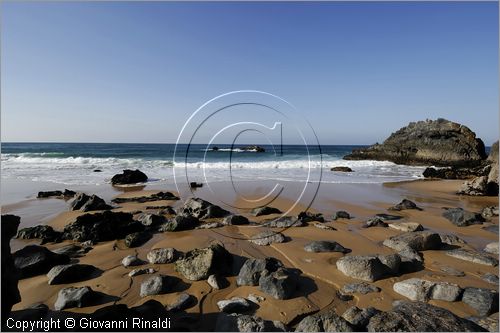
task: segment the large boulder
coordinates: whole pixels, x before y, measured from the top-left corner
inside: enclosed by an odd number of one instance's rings
[[[429,332],[433,331],[438,332],[446,331],[447,332],[470,332],[485,331],[481,327],[471,321],[457,316],[445,309],[422,302],[397,301],[395,305],[391,311],[378,313],[371,318],[367,326],[367,330],[371,332],[394,332],[396,331]]]
[[[218,315],[216,322],[215,328],[214,332],[282,332],[287,331],[285,327],[282,322],[276,321],[272,321],[264,320],[260,317],[242,314],[229,314],[222,312]]]
[[[29,245],[17,251],[13,255],[15,267],[16,267],[20,274],[20,278],[25,278],[47,273],[54,266],[66,264],[70,262],[70,258],[66,255],[55,253],[42,246],[34,245]]]
[[[491,171],[491,166],[478,165],[480,166],[470,168],[466,167],[447,167],[439,168],[429,167],[424,170],[423,175],[426,178],[449,179],[471,179],[473,178],[487,175]]]
[[[440,118],[441,119],[413,122],[393,133],[381,144],[376,144],[367,148],[354,150],[351,154],[344,156],[345,160],[387,160],[399,164],[411,165],[462,166],[475,166],[481,164],[486,157],[484,144],[468,127]]]
[[[487,194],[490,195],[498,195],[499,191],[499,141],[496,141],[491,148],[490,154],[487,161],[491,163],[491,169],[488,175]]]
[[[439,249],[442,245],[441,239],[439,234],[428,231],[417,231],[415,232],[407,232],[399,235],[393,236],[383,241],[383,245],[398,251],[404,250],[406,248],[410,248],[416,251],[433,250]]]
[[[214,244],[205,248],[195,249],[185,254],[183,258],[176,261],[175,266],[176,271],[178,272],[187,279],[193,281],[197,281],[208,278],[212,274],[224,274],[230,272],[232,261],[232,256],[221,244]]]
[[[78,210],[86,212],[88,211],[103,210],[108,210],[112,208],[112,207],[106,204],[104,200],[96,195],[89,196],[84,193],[78,193],[75,197],[70,206],[71,210]]]
[[[63,239],[73,240],[82,242],[85,241],[90,240],[94,242],[114,240],[124,238],[129,234],[144,230],[144,226],[139,222],[135,221],[131,213],[105,211],[101,213],[89,213],[77,217],[75,221],[65,226],[63,233]]]
[[[66,265],[61,265],[55,266],[47,273],[48,281],[48,285],[63,284],[77,282],[93,278],[97,276],[101,271],[94,266],[86,264],[68,264]]]
[[[296,332],[353,332],[354,328],[348,321],[338,315],[332,310],[325,313],[319,313],[312,315],[307,316],[300,321],[296,328]]]
[[[147,175],[142,172],[141,171],[136,169],[137,170],[123,170],[123,174],[117,174],[112,177],[111,182],[113,185],[124,184],[129,184],[142,183],[147,181],[148,179]]]
[[[1,218],[1,313],[2,321],[7,318],[13,305],[17,303],[21,300],[18,288],[18,283],[19,273],[15,265],[10,246],[11,238],[15,236],[20,222],[20,217],[13,215],[2,215]]]
[[[414,301],[428,301],[429,299],[449,301],[452,302],[457,300],[461,294],[462,290],[458,285],[444,282],[435,282],[417,278],[411,278],[395,283],[393,286],[394,291]]]
[[[38,226],[29,227],[21,229],[18,232],[16,238],[21,239],[41,239],[43,244],[49,242],[56,242],[61,241],[62,233],[55,231],[51,226],[45,225],[36,225]]]
[[[237,277],[236,281],[239,286],[254,286],[258,285],[261,274],[265,270],[272,272],[276,271],[278,268],[283,267],[283,264],[277,259],[270,257],[263,259],[258,259],[250,258],[245,261],[241,268]]]
[[[230,212],[218,206],[211,203],[200,198],[191,198],[186,201],[180,212],[180,214],[187,216],[193,216],[199,219],[218,218],[222,218],[230,215]]]

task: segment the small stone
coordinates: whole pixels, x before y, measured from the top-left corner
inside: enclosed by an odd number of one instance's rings
[[[132,277],[145,274],[152,274],[156,272],[157,271],[152,268],[138,268],[129,272],[128,276],[131,277]]]
[[[403,199],[401,202],[394,206],[389,208],[389,210],[397,211],[413,209],[414,210],[423,210],[419,207],[413,202],[407,199]]]
[[[239,313],[247,311],[252,307],[251,303],[249,303],[246,299],[239,297],[234,297],[228,300],[222,300],[217,302],[217,305],[221,311],[228,313]]]
[[[320,223],[317,223],[313,224],[315,227],[320,229],[333,231],[338,230],[333,227]]]
[[[493,242],[488,244],[487,244],[484,250],[486,252],[493,254],[499,254],[499,242]]]
[[[370,284],[365,282],[362,282],[358,283],[351,283],[343,286],[341,290],[342,294],[352,294],[357,293],[366,294],[370,293],[379,292],[381,289],[376,286]]]
[[[432,290],[434,283],[429,281],[416,278],[412,278],[403,281],[397,282],[393,285],[393,290],[398,293],[414,301],[421,301],[425,302],[430,299]]]
[[[134,255],[129,255],[125,257],[124,257],[122,261],[122,265],[125,267],[143,265],[145,262]]]
[[[181,293],[178,298],[174,303],[167,306],[167,310],[172,312],[181,311],[186,309],[190,307],[194,302],[194,296],[190,295],[186,293]]]
[[[460,277],[466,276],[464,272],[449,266],[441,266],[440,269],[445,273],[449,275]]]
[[[343,246],[336,242],[332,241],[314,241],[309,243],[304,246],[304,250],[308,252],[335,252],[348,253],[352,251],[343,247]]]
[[[458,300],[463,290],[457,285],[452,283],[442,282],[437,282],[432,289],[431,299],[438,300],[453,302]]]
[[[249,300],[252,302],[257,303],[257,304],[262,302],[266,300],[266,298],[262,296],[254,294],[249,294],[247,298]]]
[[[223,223],[223,224],[228,225],[245,225],[249,224],[249,222],[248,218],[245,217],[240,215],[231,215],[224,218]]]
[[[447,234],[440,234],[440,236],[442,243],[455,246],[461,246],[465,244],[467,244],[467,242],[461,238],[455,235]]]
[[[159,249],[154,249],[147,253],[147,260],[152,264],[165,264],[174,262],[177,258],[178,256],[178,252],[173,248],[157,248]]]
[[[67,308],[72,308],[77,307],[79,308],[89,306],[95,298],[96,294],[90,287],[86,286],[84,287],[72,287],[64,288],[59,291],[57,299],[55,303],[54,308],[57,312]]]
[[[140,290],[140,296],[143,297],[151,295],[157,295],[166,293],[171,284],[171,278],[167,276],[163,275],[157,275],[159,276],[154,276],[145,280],[141,283]]]
[[[355,306],[353,306],[348,309],[342,314],[342,318],[343,318],[352,325],[359,328],[366,327],[371,317],[375,315],[380,312],[380,311],[372,307],[369,307],[365,309],[361,309]]]
[[[250,242],[251,242],[257,245],[264,246],[271,245],[269,244],[276,243],[282,243],[286,240],[285,239],[284,235],[279,232],[275,232],[270,230],[269,231],[265,231],[255,235],[251,237]]]
[[[369,219],[368,219],[363,226],[363,228],[378,227],[388,227],[388,225],[382,218],[378,217],[374,217]]]
[[[391,228],[405,232],[409,232],[420,231],[424,230],[423,226],[421,224],[413,222],[403,222],[399,223],[393,223],[389,224],[390,229]]]
[[[259,216],[274,214],[280,214],[282,213],[279,209],[272,207],[267,206],[263,207],[260,207],[252,210],[251,212],[254,216],[258,217]]]
[[[259,290],[279,300],[288,299],[293,295],[296,289],[297,285],[298,276],[295,272],[285,268],[280,267],[274,272],[270,272],[266,270],[263,271],[259,279]]]
[[[332,218],[333,220],[344,219],[350,219],[351,217],[349,213],[345,211],[338,211],[336,212],[335,212]]]
[[[224,281],[222,277],[215,274],[213,274],[208,277],[207,282],[213,289],[218,290],[224,288],[225,281]]]

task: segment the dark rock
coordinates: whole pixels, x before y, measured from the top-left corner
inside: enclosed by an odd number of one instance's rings
[[[367,330],[373,332],[393,332],[397,331],[418,332],[429,332],[433,331],[438,332],[442,331],[455,332],[471,331],[474,332],[483,330],[480,326],[468,320],[458,317],[448,310],[441,308],[422,302],[398,301],[392,310],[388,312],[382,312],[375,315],[371,318],[367,326]]]
[[[163,215],[163,214],[170,215],[176,215],[176,211],[170,206],[166,206],[158,211],[158,214]]]
[[[481,278],[485,281],[492,284],[497,285],[499,284],[499,277],[497,275],[490,273],[485,273]]]
[[[265,152],[265,149],[262,147],[254,145],[249,146],[241,147],[240,149],[244,151],[248,151],[261,152]]]
[[[178,272],[187,279],[193,281],[197,281],[208,278],[212,274],[224,274],[229,272],[232,262],[232,256],[221,244],[214,244],[209,247],[197,249],[188,252],[183,258],[176,261],[175,266],[176,271]]]
[[[259,317],[241,314],[229,314],[222,312],[218,315],[214,332],[282,332],[287,331],[285,327],[281,322],[277,321],[272,321],[264,320]]]
[[[353,152],[343,158],[347,160],[387,160],[398,164],[411,165],[461,166],[471,167],[481,164],[486,157],[484,144],[468,127],[443,119],[412,122],[394,133],[381,144],[376,144],[367,148],[353,150]]]
[[[190,307],[195,303],[196,299],[195,297],[186,293],[181,293],[175,302],[167,306],[167,310],[172,312],[181,311],[182,311]]]
[[[52,267],[69,263],[70,259],[67,255],[57,254],[49,250],[45,247],[36,245],[29,245],[17,251],[13,255],[15,267],[20,271],[20,279],[47,273]]]
[[[216,151],[220,150],[219,149],[219,147],[215,146],[213,146],[211,150]]]
[[[271,244],[274,243],[282,243],[286,240],[283,234],[271,230],[267,230],[257,234],[251,237],[250,242],[254,243],[254,244],[262,246],[266,246]]]
[[[304,246],[304,250],[308,252],[335,252],[348,253],[352,251],[348,249],[343,247],[343,246],[336,242],[332,241],[314,241],[309,243]]]
[[[451,167],[439,168],[429,167],[424,170],[423,175],[425,178],[448,179],[470,179],[476,177],[487,175],[491,168],[490,166],[479,165],[479,166],[471,168]]]
[[[338,315],[332,310],[325,313],[319,313],[312,315],[306,317],[300,321],[296,328],[296,332],[354,332],[354,327],[350,323],[343,318]]]
[[[77,307],[79,308],[88,306],[93,304],[91,303],[96,299],[96,294],[90,287],[87,286],[83,287],[70,287],[61,289],[58,294],[57,299],[54,306],[55,310],[58,311],[68,308],[72,308]]]
[[[486,316],[492,313],[498,312],[498,299],[499,295],[497,291],[488,289],[481,288],[477,288],[469,287],[470,288],[465,288],[465,290],[462,297],[462,301],[466,304],[475,309],[480,316]]]
[[[144,244],[152,238],[152,234],[149,232],[142,231],[138,232],[135,232],[130,234],[125,237],[124,242],[127,247],[131,248],[138,247]]]
[[[338,167],[333,167],[332,166],[331,171],[342,172],[353,172],[353,171],[350,167],[342,166],[336,166]]]
[[[140,297],[144,297],[152,295],[159,295],[168,292],[171,287],[175,284],[174,278],[164,275],[158,275],[149,278],[145,280],[141,283],[140,290]]]
[[[240,215],[232,215],[228,216],[224,219],[223,224],[228,225],[244,225],[249,224],[249,220],[245,217]]]
[[[114,208],[109,205],[107,205],[103,199],[95,195],[93,195],[81,206],[80,210],[85,212],[89,211],[104,210],[108,210]]]
[[[54,190],[56,191],[42,191],[38,192],[37,198],[42,198],[57,197],[61,197],[63,194],[63,192],[59,190]]]
[[[380,313],[380,311],[372,307],[364,308],[366,309],[361,309],[355,306],[352,306],[345,311],[341,316],[358,330],[358,331],[364,329],[368,323],[371,317],[372,317],[376,314]]]
[[[66,198],[74,197],[76,194],[76,192],[71,190],[65,189],[63,193],[63,197]]]
[[[228,313],[240,313],[245,312],[253,308],[253,306],[249,301],[244,298],[240,297],[232,297],[234,298],[219,301],[218,300],[217,305],[221,311]]]
[[[197,217],[191,216],[178,215],[171,219],[167,221],[167,222],[160,226],[159,230],[163,232],[168,231],[178,231],[191,230],[197,227],[200,223]]]
[[[51,226],[45,225],[36,225],[38,226],[24,228],[19,230],[17,234],[16,238],[21,239],[41,239],[43,244],[50,242],[57,242],[61,241],[62,233],[55,231]]]
[[[423,210],[419,207],[413,202],[407,199],[403,199],[401,202],[394,206],[389,208],[388,210],[397,211],[414,209],[412,210]]]
[[[117,174],[112,177],[111,182],[113,185],[120,184],[128,184],[143,183],[147,181],[148,177],[142,172],[136,169],[137,170],[123,170],[123,174]]]
[[[459,259],[472,262],[478,264],[490,266],[498,266],[498,260],[496,259],[475,251],[460,248],[458,249],[454,249],[446,252],[446,255]]]
[[[487,195],[498,196],[499,192],[499,143],[497,140],[491,147],[490,155],[488,157],[488,162],[491,163],[491,169],[488,175],[488,182],[486,192]]]
[[[299,213],[297,218],[300,222],[305,223],[311,222],[314,221],[321,222],[325,222],[323,215],[320,213],[315,214],[307,211],[304,211]]]
[[[240,270],[236,280],[238,286],[257,286],[262,272],[265,270],[272,272],[276,271],[279,268],[283,267],[283,264],[277,259],[270,257],[263,259],[256,259],[250,258],[245,261]]]
[[[169,192],[159,192],[149,196],[133,197],[126,197],[122,198],[122,197],[112,199],[111,201],[115,203],[120,203],[133,202],[142,203],[155,201],[168,200],[179,200],[179,197],[175,196],[173,193]]]
[[[190,188],[194,189],[195,188],[199,188],[203,187],[203,184],[201,183],[194,182],[190,182]]]
[[[286,268],[280,267],[276,271],[272,272],[266,270],[262,271],[261,275],[259,279],[259,290],[275,298],[280,300],[287,299],[291,298],[295,291],[297,286],[298,276],[296,272]]]
[[[266,207],[261,207],[253,209],[251,212],[255,217],[260,216],[274,214],[281,214],[282,212],[278,209],[273,207],[265,206]]]
[[[338,211],[336,212],[335,212],[332,218],[334,220],[341,219],[339,218],[346,219],[350,219],[351,217],[349,213],[345,211]]]
[[[59,265],[55,266],[47,273],[48,281],[48,285],[62,284],[83,281],[94,277],[101,271],[95,267],[91,265],[83,264],[68,264],[66,265]]]
[[[4,320],[8,317],[13,305],[21,301],[21,299],[18,288],[19,272],[15,264],[14,257],[11,253],[10,242],[12,237],[16,235],[18,227],[20,223],[20,217],[13,215],[2,215],[1,218],[1,284],[1,309],[2,327],[3,329]]]
[[[402,219],[402,216],[387,214],[383,213],[379,213],[374,216],[378,217],[384,221],[391,221],[398,220]]]
[[[476,224],[481,224],[484,222],[484,218],[479,213],[475,213],[467,211],[461,208],[451,208],[444,210],[446,211],[441,215],[457,226],[462,227],[471,225]]]
[[[439,249],[442,245],[441,239],[439,234],[428,231],[419,231],[415,232],[409,232],[394,236],[384,240],[383,245],[384,245],[397,251],[401,251],[408,247],[416,251],[433,250]]]
[[[400,266],[401,262],[401,257],[397,254],[391,254],[383,255],[379,254],[377,257],[385,267],[386,269],[387,274],[392,275],[398,274]]]
[[[160,215],[159,215],[147,213],[143,213],[138,216],[137,219],[140,222],[146,227],[150,228],[157,227],[161,224],[166,222],[166,218]]]
[[[362,282],[358,283],[351,283],[343,286],[341,290],[342,294],[351,294],[358,293],[365,294],[379,292],[380,288],[371,284],[365,282]]]
[[[68,244],[70,245],[63,246],[59,248],[53,250],[53,252],[59,254],[66,255],[71,258],[76,258],[84,256],[84,255],[92,249],[91,247],[86,247],[75,244]]]
[[[221,218],[230,215],[230,213],[222,208],[200,198],[191,198],[186,201],[182,209],[180,214],[187,216],[193,216],[199,219],[217,218]]]
[[[376,217],[370,218],[369,218],[362,227],[364,228],[377,227],[388,227],[388,225],[385,221],[384,223],[384,219],[377,216]]]
[[[77,217],[75,222],[71,223],[64,228],[63,233],[63,239],[68,239],[81,242],[89,240],[96,242],[120,239],[131,233],[144,230],[144,226],[139,222],[133,220],[133,216],[129,213],[105,211],[101,213],[85,214]]]
[[[302,220],[294,218],[294,217],[287,216],[283,216],[272,220],[265,221],[261,224],[267,227],[274,228],[282,228],[297,227],[301,227],[307,225]]]
[[[147,253],[147,260],[152,264],[165,264],[174,262],[178,258],[179,254],[174,248],[157,248],[159,249],[154,249]]]
[[[461,238],[455,235],[449,234],[440,234],[440,236],[442,243],[455,246],[462,246],[466,244],[467,244],[467,242]]]
[[[98,169],[94,169],[93,172],[102,172],[102,170]]]
[[[493,225],[489,225],[482,228],[483,229],[490,232],[494,233],[498,235],[499,233],[499,226],[494,224]]]

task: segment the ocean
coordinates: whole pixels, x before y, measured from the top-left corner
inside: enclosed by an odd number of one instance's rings
[[[112,176],[124,169],[139,169],[148,175],[150,183],[172,183],[175,177],[183,177],[189,173],[189,180],[204,182],[226,181],[230,179],[241,181],[267,180],[294,181],[320,181],[324,183],[378,183],[419,179],[425,167],[406,166],[384,161],[346,161],[341,158],[360,146],[344,145],[323,145],[319,147],[308,147],[297,145],[285,145],[274,150],[271,145],[260,145],[266,152],[246,151],[240,149],[243,145],[232,147],[228,145],[218,145],[219,151],[208,150],[206,145],[180,145],[170,144],[83,143],[1,143],[1,179],[18,179],[48,182],[67,185],[98,185],[109,183]],[[352,173],[333,172],[329,169],[335,166],[347,166],[353,169]]]

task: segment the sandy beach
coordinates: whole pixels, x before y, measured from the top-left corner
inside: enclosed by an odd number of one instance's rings
[[[421,180],[415,181],[379,184],[322,184],[309,211],[323,214],[326,221],[322,224],[336,228],[332,230],[319,229],[311,221],[307,226],[286,228],[280,232],[287,237],[287,242],[261,246],[251,243],[246,239],[266,229],[258,224],[274,215],[255,217],[244,209],[231,212],[248,217],[255,224],[224,226],[219,228],[157,233],[148,241],[138,248],[127,248],[122,240],[97,243],[87,254],[77,259],[79,263],[90,264],[103,271],[97,278],[69,284],[48,285],[46,274],[19,280],[19,288],[22,300],[13,307],[14,311],[25,309],[37,303],[42,303],[53,309],[59,289],[71,286],[88,286],[109,296],[99,305],[68,309],[75,312],[90,313],[114,303],[137,306],[152,298],[167,306],[175,302],[181,293],[186,293],[195,297],[197,301],[184,311],[173,313],[172,320],[178,328],[193,330],[213,330],[219,310],[216,302],[236,296],[247,298],[251,293],[265,298],[252,313],[266,320],[278,320],[292,328],[308,314],[333,310],[340,315],[351,306],[374,307],[379,310],[389,311],[394,301],[406,298],[393,290],[394,283],[412,278],[422,278],[432,281],[443,281],[458,284],[461,288],[474,287],[498,290],[498,286],[487,282],[482,278],[485,273],[498,274],[498,267],[482,265],[450,257],[440,250],[421,251],[424,261],[423,269],[378,280],[372,283],[381,291],[367,294],[355,293],[350,301],[340,296],[338,292],[344,285],[361,281],[345,275],[336,268],[336,261],[345,254],[335,252],[313,253],[304,251],[304,245],[312,241],[334,241],[351,250],[351,255],[391,254],[395,251],[381,244],[386,238],[403,233],[392,228],[362,228],[367,219],[379,213],[387,213],[402,216],[397,222],[418,222],[427,230],[439,233],[456,235],[467,242],[462,248],[482,251],[487,243],[498,241],[498,234],[482,229],[490,224],[498,227],[498,216],[480,225],[457,227],[442,216],[443,207],[459,207],[472,211],[479,211],[484,207],[498,205],[498,197],[468,197],[455,194],[462,181],[452,180]],[[120,263],[125,256],[133,254],[144,260],[151,249],[171,247],[184,253],[191,250],[208,246],[215,241],[221,243],[234,256],[232,272],[227,278],[229,285],[221,290],[214,290],[205,280],[188,281],[174,269],[174,264],[145,264],[140,268],[152,268],[161,274],[178,277],[181,281],[167,294],[140,297],[140,285],[150,274],[128,277],[131,268],[126,268]],[[256,286],[237,286],[236,277],[245,258],[277,258],[287,267],[298,269],[302,272],[298,287],[291,299],[278,300],[264,293]],[[68,203],[61,199],[30,199],[24,202],[2,206],[2,214],[17,214],[34,225],[37,219],[60,231],[84,212],[67,210]],[[156,213],[159,209],[145,209],[152,206],[171,206],[175,209],[182,205],[183,201],[162,200],[143,203],[133,202],[120,204],[114,211]],[[461,302],[432,300],[428,303],[447,309],[460,317],[477,316],[476,310]],[[118,190],[106,190],[107,197],[134,197],[149,196],[160,190],[147,187],[141,190],[130,190],[117,195]],[[413,201],[423,210],[405,210],[397,212],[386,210],[406,198]],[[197,190],[197,196],[214,203],[221,201],[205,187]],[[273,206],[285,212],[293,203],[284,197],[272,202]],[[13,251],[40,241],[14,239],[11,243]],[[352,218],[332,221],[331,216],[338,210],[348,211]],[[464,272],[464,276],[454,276],[442,271],[445,266]],[[55,250],[73,242],[47,243],[48,249]],[[244,194],[246,198],[260,195],[258,188],[254,190]],[[243,199],[232,197],[233,206],[244,205]],[[296,215],[306,208],[299,205],[289,215]],[[46,216],[41,219],[34,211],[42,211]],[[161,190],[175,192],[175,187],[161,188]],[[291,183],[286,186],[301,186]],[[499,255],[490,255],[497,259]]]

